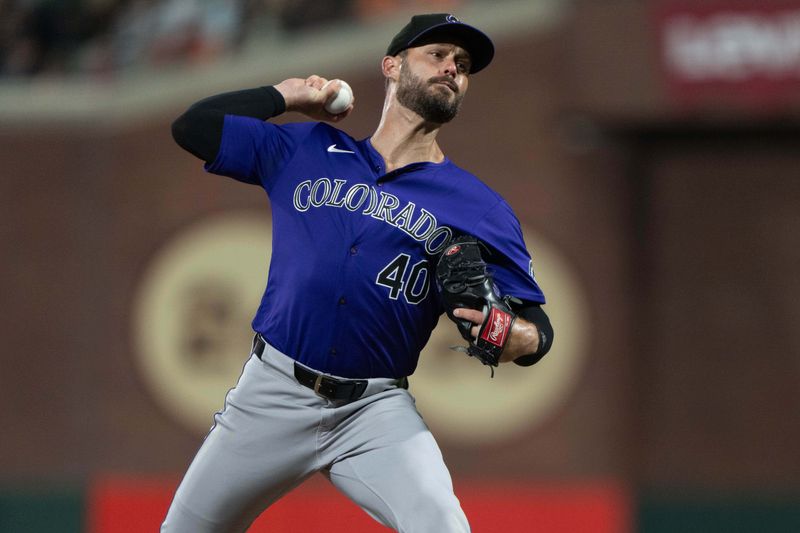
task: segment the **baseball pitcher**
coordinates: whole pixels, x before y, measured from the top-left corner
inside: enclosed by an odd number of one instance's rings
[[[391,41],[380,65],[387,84],[382,117],[372,136],[358,141],[334,126],[353,112],[354,104],[338,94],[344,85],[315,76],[288,79],[274,85],[217,95],[197,102],[172,124],[177,144],[204,161],[207,171],[263,188],[271,205],[274,239],[267,286],[252,323],[255,334],[251,356],[178,488],[162,526],[163,532],[242,532],[271,504],[318,471],[381,524],[402,532],[462,533],[470,531],[439,449],[407,389],[421,351],[442,314],[447,314],[464,337],[463,351],[493,369],[502,363],[531,366],[548,352],[554,338],[517,219],[505,199],[445,156],[436,140],[440,128],[455,117],[472,78],[492,61],[495,47],[484,33],[448,14],[416,15]],[[300,112],[312,121],[275,125],[268,120],[287,111]]]

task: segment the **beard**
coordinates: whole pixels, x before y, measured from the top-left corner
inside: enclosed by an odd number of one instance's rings
[[[463,99],[463,94],[459,92],[455,94],[453,98],[437,89],[432,91],[429,86],[445,78],[431,78],[426,82],[411,72],[406,64],[401,70],[398,82],[397,97],[399,103],[420,116],[427,122],[442,124],[449,122],[456,116]]]

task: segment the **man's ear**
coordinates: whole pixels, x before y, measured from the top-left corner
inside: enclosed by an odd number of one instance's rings
[[[401,63],[402,65],[402,60],[400,56],[385,56],[382,61],[382,72],[385,78],[392,79],[396,81],[399,77],[400,69]]]

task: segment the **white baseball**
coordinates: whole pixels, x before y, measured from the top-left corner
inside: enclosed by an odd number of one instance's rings
[[[341,85],[335,96],[326,102],[325,109],[330,113],[335,115],[344,112],[350,105],[353,101],[353,93],[351,87],[344,80],[330,80],[321,88],[324,89],[329,84],[335,81],[339,81]]]

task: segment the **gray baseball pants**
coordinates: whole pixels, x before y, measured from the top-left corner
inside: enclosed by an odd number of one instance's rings
[[[469,525],[454,493],[451,479],[435,440],[416,409],[413,397],[393,379],[371,379],[362,398],[348,402],[333,402],[319,396],[312,390],[298,383],[294,376],[294,361],[267,344],[262,356],[252,355],[246,364],[236,387],[228,393],[223,410],[215,416],[215,422],[178,488],[161,529],[162,533],[244,532],[264,509],[316,472],[321,472],[341,491],[380,523],[403,533],[469,533]]]

